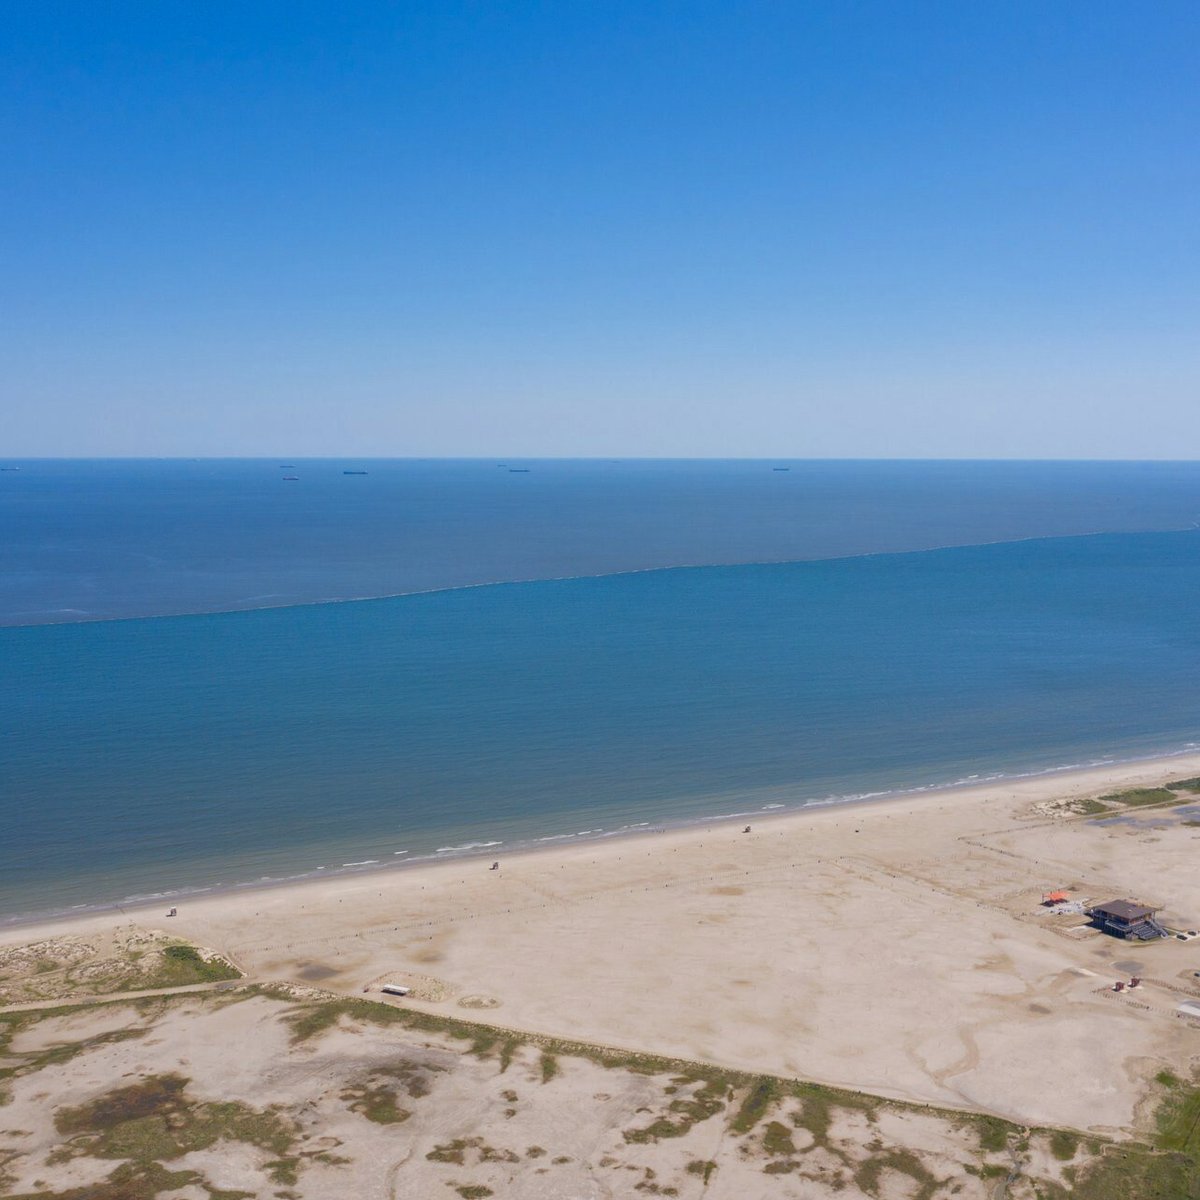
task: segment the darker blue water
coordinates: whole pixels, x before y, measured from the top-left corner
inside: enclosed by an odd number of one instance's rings
[[[1081,533],[1192,528],[1200,518],[1200,463],[551,461],[283,460],[25,461],[19,471],[0,471],[0,625],[228,610],[384,595],[505,580],[589,575],[667,566],[805,560]]]
[[[498,586],[337,605],[0,630],[0,914],[115,901],[132,894],[217,885],[429,854],[477,843],[515,843],[718,813],[1183,749],[1200,733],[1200,531],[1100,535],[768,566],[715,567]]]

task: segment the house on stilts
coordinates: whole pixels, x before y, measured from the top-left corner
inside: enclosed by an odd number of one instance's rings
[[[1095,925],[1105,932],[1118,937],[1134,940],[1148,941],[1171,936],[1154,917],[1161,908],[1142,905],[1126,900],[1117,899],[1092,906],[1086,910]]]

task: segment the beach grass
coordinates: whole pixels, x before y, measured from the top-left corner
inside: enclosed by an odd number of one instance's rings
[[[160,962],[154,973],[137,984],[142,988],[161,988],[213,982],[232,981],[242,977],[241,972],[221,956],[213,955],[205,958],[196,947],[185,944],[172,944],[163,949]]]
[[[399,1103],[399,1095],[396,1088],[383,1083],[361,1084],[347,1089],[342,1094],[342,1099],[348,1102],[351,1111],[358,1113],[373,1123],[384,1125],[398,1124],[408,1120],[412,1115],[410,1111],[401,1107]]]
[[[786,1099],[801,1101],[791,1121],[812,1134],[815,1142],[841,1156],[829,1137],[834,1115],[840,1109],[864,1113],[872,1123],[882,1108],[936,1115],[976,1127],[982,1160],[970,1166],[984,1178],[1001,1178],[1011,1169],[986,1157],[1028,1147],[1033,1138],[1040,1138],[1055,1159],[1071,1163],[1072,1182],[1069,1189],[1039,1180],[1038,1196],[1052,1200],[1200,1200],[1200,1088],[1180,1082],[1169,1088],[1159,1115],[1159,1136],[1153,1145],[1092,1139],[1086,1144],[1091,1160],[1076,1162],[1083,1139],[1073,1131],[1025,1128],[998,1117],[946,1110],[800,1081],[717,1068],[708,1065],[489,1027],[370,1001],[338,998],[316,1003],[326,1011],[314,1023],[326,1029],[342,1015],[445,1034],[470,1044],[470,1051],[488,1056],[502,1046],[524,1042],[558,1058],[582,1057],[604,1067],[672,1077],[672,1087],[695,1082],[701,1085],[689,1098],[673,1098],[666,1114],[642,1128],[624,1131],[625,1141],[635,1143],[682,1137],[697,1124],[729,1110],[728,1129],[732,1134],[749,1134]],[[917,1158],[902,1148],[883,1146],[855,1166],[854,1177],[859,1186],[873,1187],[886,1169],[911,1177],[916,1197],[932,1196],[941,1184]],[[779,1148],[784,1142],[768,1123],[764,1140]],[[778,1156],[766,1169],[788,1172],[790,1160]]]
[[[168,1161],[224,1141],[248,1143],[281,1157],[291,1148],[298,1134],[294,1126],[277,1112],[256,1110],[241,1102],[219,1101],[199,1102],[187,1094],[188,1078],[173,1074],[146,1077],[133,1084],[118,1087],[81,1106],[60,1108],[54,1115],[55,1129],[66,1135],[90,1134],[86,1152],[93,1157],[124,1159],[142,1163]]]
[[[1158,1136],[1157,1141],[1160,1148],[1185,1154],[1200,1162],[1200,1084],[1188,1083],[1168,1072],[1161,1072],[1157,1081],[1165,1087],[1165,1097],[1157,1113]]]
[[[855,1157],[831,1133],[840,1115],[860,1114],[874,1126],[883,1110],[932,1116],[975,1131],[979,1152],[961,1168],[980,1179],[999,1179],[1010,1173],[1035,1141],[1063,1166],[1067,1186],[1038,1179],[1035,1193],[1044,1200],[1200,1200],[1200,1086],[1164,1069],[1156,1079],[1162,1093],[1154,1143],[1113,1142],[1060,1129],[1023,1128],[1002,1118],[877,1097],[818,1084],[506,1030],[353,997],[297,994],[289,989],[252,986],[237,988],[239,998],[267,995],[289,1003],[285,1015],[294,1041],[306,1040],[334,1027],[341,1018],[445,1035],[463,1044],[463,1051],[500,1064],[525,1049],[538,1051],[536,1073],[545,1077],[547,1059],[555,1064],[551,1079],[571,1068],[566,1060],[584,1058],[601,1067],[663,1078],[665,1110],[643,1127],[624,1131],[627,1144],[680,1138],[705,1121],[721,1119],[729,1135],[755,1138],[768,1174],[791,1174],[802,1168],[792,1129],[803,1129],[842,1164],[845,1178],[870,1193],[888,1173],[908,1176],[913,1197],[931,1197],[943,1183],[917,1154],[876,1137]],[[196,1184],[214,1200],[229,1200],[194,1172],[169,1170],[165,1164],[223,1141],[248,1143],[270,1154],[272,1178],[282,1186],[295,1182],[304,1160],[293,1152],[299,1130],[285,1111],[255,1108],[240,1102],[200,1101],[189,1095],[187,1077],[167,1072],[114,1088],[85,1104],[58,1110],[54,1125],[69,1139],[57,1153],[123,1160],[106,1179],[86,1191],[86,1200],[149,1200],[159,1193]],[[366,1119],[385,1126],[408,1119],[395,1087],[372,1078],[347,1090],[342,1097]],[[427,1158],[455,1165],[510,1159],[509,1155],[472,1138],[437,1145]],[[410,1095],[426,1095],[429,1084],[413,1074],[442,1068],[404,1063],[377,1072],[408,1080]],[[140,1036],[144,1030],[124,1030],[53,1049],[54,1062],[113,1037]],[[52,1009],[12,1015],[1,1024],[9,1039],[16,1030],[63,1010]],[[85,1200],[83,1191],[37,1192],[41,1200]],[[709,1179],[717,1164],[697,1159],[686,1171]],[[27,1069],[43,1062],[40,1053],[22,1064]],[[224,1003],[228,998],[203,994],[203,1002]],[[156,1008],[179,1002],[173,998],[155,1001]],[[117,999],[86,1007],[127,1003]]]
[[[1104,795],[1099,798],[1103,803],[1118,804],[1128,807],[1138,807],[1151,805],[1179,803],[1179,797],[1168,787],[1134,788]]]
[[[985,1177],[998,1178],[1009,1169],[986,1158],[1028,1145],[1031,1138],[1041,1137],[1054,1158],[1072,1163],[1073,1181],[1069,1190],[1038,1182],[1045,1200],[1183,1200],[1200,1199],[1200,1147],[1194,1122],[1200,1107],[1200,1090],[1180,1082],[1169,1088],[1159,1117],[1160,1133],[1154,1146],[1129,1141],[1117,1147],[1099,1138],[1088,1163],[1075,1163],[1082,1140],[1073,1131],[1026,1129],[1001,1118],[903,1102],[807,1082],[729,1070],[698,1063],[507,1030],[357,998],[334,997],[312,1001],[291,1015],[293,1038],[308,1038],[336,1023],[342,1016],[443,1034],[469,1043],[468,1051],[488,1058],[523,1043],[539,1049],[543,1058],[583,1058],[604,1067],[672,1077],[672,1087],[694,1083],[701,1085],[689,1098],[673,1098],[666,1113],[643,1127],[624,1131],[626,1142],[638,1143],[683,1137],[697,1124],[727,1110],[730,1133],[748,1135],[786,1099],[801,1101],[791,1120],[796,1127],[808,1130],[816,1143],[838,1153],[829,1136],[837,1110],[863,1112],[872,1122],[882,1108],[936,1115],[975,1127],[982,1161],[971,1165]],[[920,1163],[911,1163],[900,1149],[884,1146],[855,1168],[863,1184],[872,1185],[886,1168],[912,1177],[916,1195],[932,1195],[939,1183]],[[786,1173],[787,1161],[776,1159]],[[773,1134],[772,1145],[783,1143]]]
[[[109,945],[84,943],[78,938],[48,939],[31,947],[10,947],[0,950],[0,1002],[50,1002],[54,1000],[231,981],[242,978],[242,972],[223,956],[156,933],[117,936],[107,940]]]

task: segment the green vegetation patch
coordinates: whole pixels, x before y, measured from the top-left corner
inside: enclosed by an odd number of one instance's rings
[[[374,1068],[363,1079],[352,1082],[342,1091],[341,1098],[348,1103],[351,1110],[378,1124],[398,1124],[410,1119],[412,1112],[400,1104],[400,1088],[412,1099],[419,1099],[428,1095],[431,1089],[430,1076],[445,1069],[439,1065],[403,1060],[392,1064]]]
[[[178,1111],[183,1105],[182,1097],[189,1080],[176,1074],[150,1077],[132,1085],[114,1090],[94,1101],[78,1107],[61,1109],[55,1114],[54,1123],[59,1132],[69,1135],[85,1131],[107,1131],[122,1123]]]
[[[1069,1187],[1038,1181],[1039,1200],[1200,1200],[1200,1086],[1182,1080],[1172,1071],[1162,1070],[1155,1079],[1166,1092],[1157,1114],[1157,1133],[1154,1147],[1136,1143],[1107,1143],[1094,1138],[1084,1139],[1067,1131],[1048,1131],[1051,1153],[1064,1162],[1070,1148]],[[1078,1155],[1081,1147],[1091,1161],[1081,1161]]]
[[[377,1124],[397,1124],[408,1120],[412,1115],[410,1111],[399,1106],[396,1088],[377,1082],[372,1082],[349,1088],[342,1092],[342,1099],[348,1102],[350,1109]]]
[[[176,1074],[150,1077],[112,1091],[84,1105],[60,1109],[53,1118],[58,1131],[75,1138],[78,1151],[94,1157],[128,1159],[144,1165],[174,1159],[224,1140],[249,1143],[282,1158],[292,1148],[299,1131],[276,1110],[255,1110],[240,1102],[195,1102],[186,1095],[188,1080]]]
[[[909,1176],[916,1185],[916,1190],[909,1193],[913,1200],[930,1200],[945,1181],[938,1180],[911,1150],[891,1149],[873,1155],[860,1164],[855,1173],[855,1183],[865,1194],[878,1197],[885,1170]]]
[[[1081,815],[1092,816],[1103,814],[1111,811],[1108,805],[1095,798],[1086,798],[1073,803],[1072,808]]]
[[[1078,1135],[1066,1130],[1056,1130],[1051,1133],[1049,1140],[1049,1147],[1052,1154],[1059,1161],[1068,1162],[1075,1158],[1080,1145],[1081,1139]]]
[[[790,1131],[787,1126],[777,1121],[770,1121],[765,1128],[762,1141],[764,1150],[773,1157],[780,1157],[794,1155],[797,1150]]]
[[[1158,1081],[1167,1087],[1167,1094],[1157,1114],[1157,1144],[1160,1149],[1182,1153],[1200,1163],[1200,1086],[1186,1083],[1165,1070],[1158,1075]]]
[[[988,1152],[1001,1152],[1007,1148],[1009,1135],[1015,1128],[1007,1122],[998,1118],[979,1116],[972,1121],[977,1131],[981,1150]]]
[[[297,1043],[309,1040],[335,1027],[343,1016],[356,1015],[352,1006],[361,1002],[336,1000],[320,1002],[295,1008],[286,1018],[291,1027],[292,1040]],[[389,1024],[388,1018],[371,1013],[377,1024]],[[279,999],[293,999],[289,994],[282,993]],[[388,1007],[383,1012],[395,1011]]]
[[[772,1077],[762,1077],[755,1082],[745,1095],[737,1112],[730,1123],[731,1130],[736,1133],[743,1134],[751,1131],[778,1097],[779,1089],[779,1081]]]
[[[1010,1168],[999,1164],[985,1164],[981,1166],[967,1164],[963,1167],[968,1174],[985,1180],[1002,1178],[1009,1174]]]
[[[886,1101],[861,1093],[857,1093],[810,1083],[797,1082],[790,1085],[787,1093],[801,1101],[801,1108],[790,1116],[793,1124],[808,1131],[814,1139],[814,1145],[823,1149],[846,1161],[846,1155],[831,1141],[830,1134],[834,1109],[861,1112],[869,1123],[875,1123],[879,1108],[887,1105],[905,1112],[905,1105]]]
[[[501,1073],[506,1072],[513,1061],[514,1055],[520,1044],[519,1040],[512,1037],[504,1039],[499,1051],[499,1064]]]
[[[486,1143],[479,1137],[456,1139],[448,1143],[436,1145],[432,1151],[428,1152],[425,1156],[428,1161],[460,1165],[465,1165],[468,1155],[473,1153],[479,1162],[491,1162],[516,1163],[520,1161],[520,1156],[512,1151],[493,1147]]]
[[[220,956],[204,958],[196,948],[190,945],[182,944],[164,947],[160,965],[150,981],[143,981],[142,987],[161,987],[184,986],[191,984],[227,981],[242,978],[241,972]]]
[[[124,1163],[115,1169],[105,1180],[82,1187],[52,1192],[44,1190],[8,1196],[6,1200],[155,1200],[161,1193],[177,1191],[191,1184],[206,1190],[210,1200],[254,1200],[253,1193],[213,1188],[198,1172],[190,1170],[170,1171],[156,1163]]]
[[[1075,1169],[1070,1189],[1038,1181],[1039,1200],[1200,1200],[1200,1170],[1195,1159],[1181,1154],[1164,1154],[1143,1146],[1123,1144],[1105,1147],[1100,1157],[1085,1168]]]
[[[1165,786],[1173,790],[1180,791],[1184,791],[1200,794],[1200,777],[1192,777],[1185,779],[1177,780],[1169,782]]]
[[[1153,805],[1168,803],[1179,803],[1178,798],[1168,787],[1157,788],[1136,788],[1106,795],[1099,797],[1102,802],[1119,804],[1130,807]]]
[[[537,1042],[541,1040],[494,1027],[351,997],[339,997],[296,1005],[287,1016],[294,1042],[303,1042],[319,1035],[336,1026],[343,1017],[360,1022],[386,1026],[397,1025],[420,1032],[439,1033],[459,1041],[468,1041],[467,1052],[483,1058],[496,1054],[502,1062],[506,1056],[510,1062],[517,1047],[526,1041]],[[295,996],[283,989],[262,987],[255,990],[258,994],[295,1003]]]
[[[284,1185],[292,1185],[298,1182],[301,1160],[298,1156],[289,1156],[277,1160],[265,1163],[264,1167],[273,1183]]]
[[[724,1110],[732,1089],[731,1079],[720,1071],[698,1072],[680,1082],[700,1085],[689,1096],[672,1099],[668,1106],[668,1115],[661,1116],[644,1128],[625,1130],[623,1136],[627,1143],[642,1144],[662,1139],[686,1136],[695,1125],[707,1120]]]

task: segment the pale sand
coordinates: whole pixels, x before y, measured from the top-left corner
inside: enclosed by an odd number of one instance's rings
[[[520,1029],[826,1082],[900,1098],[987,1110],[1022,1121],[1124,1132],[1136,1126],[1148,1079],[1164,1065],[1186,1070],[1200,1055],[1200,1031],[1175,1013],[1188,988],[1200,991],[1200,941],[1136,947],[1094,934],[1078,938],[1037,906],[1042,891],[1065,885],[1096,901],[1124,895],[1161,903],[1193,927],[1200,918],[1200,827],[1099,826],[1031,811],[1035,804],[1200,774],[1199,755],[762,818],[744,835],[744,821],[505,857],[498,872],[474,860],[188,900],[169,922],[160,909],[85,917],[4,932],[0,945],[68,934],[87,936],[127,923],[164,930],[227,954],[254,979],[304,980],[352,994],[390,979],[416,986],[416,1007]],[[1107,990],[1127,959],[1153,982],[1128,1001]]]
[[[289,1020],[297,1001],[233,993],[200,1001],[186,996],[159,1006],[107,1005],[43,1019],[17,1035],[12,1054],[93,1039],[68,1061],[49,1062],[13,1080],[0,1135],[0,1186],[13,1195],[96,1187],[118,1165],[84,1140],[56,1129],[54,1112],[114,1095],[113,1090],[168,1073],[185,1078],[188,1102],[274,1112],[276,1122],[293,1131],[288,1151],[296,1176],[281,1190],[279,1152],[245,1139],[253,1123],[230,1123],[222,1141],[167,1160],[171,1172],[198,1170],[205,1179],[163,1192],[174,1200],[210,1200],[211,1189],[297,1200],[393,1200],[466,1194],[535,1200],[663,1195],[689,1200],[804,1200],[837,1194],[842,1200],[912,1200],[918,1191],[929,1200],[995,1200],[997,1182],[1019,1161],[1021,1182],[1006,1193],[1014,1200],[1029,1200],[1038,1184],[1066,1185],[1065,1167],[1044,1135],[1021,1139],[1021,1149],[981,1144],[981,1129],[955,1114],[853,1104],[813,1105],[784,1090],[769,1101],[753,1127],[737,1129],[731,1121],[749,1092],[744,1084],[701,1111],[680,1112],[679,1103],[696,1098],[703,1081],[677,1074],[631,1071],[560,1053],[547,1073],[536,1045],[510,1045],[509,1058],[472,1053],[461,1040],[346,1019],[305,1041],[295,1042]],[[363,1100],[383,1093],[400,1109],[385,1124],[365,1117]],[[1070,1169],[1086,1174],[1096,1152],[1076,1152]],[[643,1131],[666,1125],[672,1135],[645,1137]],[[132,1036],[104,1041],[115,1030]]]

